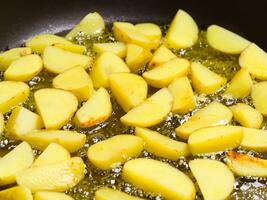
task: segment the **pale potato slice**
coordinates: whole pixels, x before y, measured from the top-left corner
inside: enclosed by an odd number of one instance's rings
[[[102,88],[99,88],[92,96],[88,101],[84,103],[82,107],[76,112],[74,119],[73,119],[75,124],[80,127],[90,127],[98,124],[106,120],[111,116],[112,112],[112,105],[110,100],[110,96],[106,89]]]
[[[139,104],[145,100],[147,96],[148,88],[147,84],[144,79],[140,76],[130,73],[118,73],[110,75],[109,80],[109,84],[112,91],[112,93],[118,102],[125,112],[127,112],[131,109]]]
[[[181,157],[190,155],[190,152],[187,144],[186,143],[174,140],[155,131],[150,130],[145,128],[136,127],[135,130],[135,135],[136,135],[143,139],[145,143],[145,149],[149,152],[155,155],[175,161],[176,161]]]
[[[70,92],[59,89],[47,88],[45,89],[41,89],[35,92],[34,94],[34,98],[36,105],[38,113],[40,114],[43,120],[45,128],[50,129],[59,129],[63,126],[70,120],[77,109],[78,105],[78,101],[76,97]]]
[[[232,173],[227,167],[224,163],[215,160],[205,159],[196,159],[189,162],[189,165],[192,172],[197,181],[198,185],[205,200],[219,200],[228,199],[228,198],[233,190],[234,189],[235,179]]]
[[[184,173],[173,167],[168,164],[156,160],[143,158],[140,158],[129,161],[124,165],[122,175],[123,179],[128,182],[144,190],[144,191],[151,192],[155,194],[161,194],[164,198],[168,199],[191,200],[195,199],[196,192],[195,187],[192,181]]]
[[[114,167],[118,166],[125,162],[130,158],[133,158],[139,156],[139,155],[142,151],[144,146],[144,141],[139,137],[132,135],[118,135],[112,137],[108,139],[97,143],[90,146],[87,153],[89,160],[97,167],[104,170],[110,169]]]
[[[212,126],[224,125],[228,124],[231,120],[232,118],[232,114],[231,110],[222,104],[217,102],[212,102],[205,107],[196,112],[191,118],[183,124],[177,128],[175,130],[176,134],[180,137],[187,140],[191,133],[199,129]]]
[[[244,136],[241,143],[241,147],[242,147],[249,150],[253,150],[258,152],[267,153],[267,132],[266,130],[262,130],[250,128],[243,128]]]
[[[165,87],[169,85],[175,78],[185,76],[189,73],[190,69],[190,63],[188,60],[180,58],[175,58],[155,68],[144,73],[143,74],[144,79],[146,80],[148,84],[154,87],[159,88]]]
[[[22,82],[10,81],[3,81],[1,82],[0,83],[0,112],[4,114],[5,113],[9,111],[10,109],[18,104],[23,102],[28,98],[30,91],[30,89],[28,85]]]
[[[10,138],[16,139],[20,139],[20,136],[28,133],[34,130],[43,128],[44,124],[43,126],[42,118],[37,114],[36,114],[25,108],[20,106],[18,106],[13,109],[11,114],[7,122],[6,127],[6,136]]]
[[[132,126],[147,127],[155,125],[165,120],[165,119],[171,110],[172,106],[173,98],[171,94],[166,87],[157,92],[140,104],[133,108],[126,114],[120,118],[121,122],[126,125],[128,126]]]
[[[57,192],[41,191],[40,192],[36,192],[34,196],[34,200],[75,200],[72,197],[66,194]]]
[[[40,166],[52,164],[70,159],[71,157],[70,153],[62,146],[56,143],[53,143],[49,144],[36,160],[34,162],[32,166],[37,167],[35,166]]]
[[[62,43],[55,43],[51,45],[57,48],[64,49],[62,50],[68,51],[79,54],[84,54],[86,50],[86,47],[84,46],[71,43],[72,44]]]
[[[21,186],[14,186],[16,187],[11,187],[11,188],[0,191],[0,199],[3,200],[33,200],[33,198],[31,192],[28,188]]]
[[[151,52],[148,50],[143,48],[143,47],[133,44],[128,44],[127,46],[126,63],[132,72],[136,72],[146,65],[147,62],[149,62],[152,56]]]
[[[262,81],[264,82],[261,82],[254,84],[252,88],[251,95],[253,102],[254,105],[257,110],[262,113],[263,116],[267,116],[267,106],[266,102],[267,90],[267,81]]]
[[[158,25],[151,23],[139,23],[135,25],[135,28],[140,32],[146,36],[150,39],[156,42],[160,42],[162,35],[160,27]]]
[[[95,12],[93,12],[88,14],[68,33],[65,37],[69,40],[71,40],[81,32],[88,36],[93,35],[99,34],[103,33],[105,29],[105,25],[104,21],[102,17],[99,13]]]
[[[95,62],[90,73],[91,77],[93,81],[94,87],[98,88],[103,87],[107,87],[109,86],[108,82],[109,76],[110,75],[114,73],[123,72],[130,72],[129,68],[128,67],[122,59],[116,55],[110,52],[103,52],[102,54],[97,57]]]
[[[93,84],[91,78],[88,73],[87,73],[83,67],[74,67],[56,76],[53,80],[53,87],[66,90],[71,92],[77,97],[79,101],[84,101],[88,100],[91,95],[92,95],[94,91]]]
[[[191,65],[191,77],[193,88],[199,93],[211,94],[215,92],[221,88],[225,83],[226,85],[227,80],[225,77],[221,77],[221,76],[208,69],[208,68],[201,64],[197,62],[193,62]]]
[[[13,48],[11,49],[0,53],[0,69],[2,70],[6,70],[12,62],[26,55],[30,55],[31,53],[31,48],[25,47],[21,47],[19,48]]]
[[[234,54],[239,54],[252,42],[250,42],[244,38],[239,35],[232,32],[220,26],[216,25],[212,25],[208,27],[207,32],[207,41],[210,46],[215,49],[225,53]]]
[[[126,55],[126,45],[124,43],[118,42],[113,42],[115,43],[111,42],[113,43],[94,43],[93,46],[93,50],[98,54],[100,54],[104,52],[111,52],[122,58],[124,58]]]
[[[86,136],[83,134],[74,131],[54,130],[40,130],[38,131],[34,131],[30,133],[26,134],[22,136],[22,140],[26,141],[33,146],[38,149],[43,150],[50,144],[52,143],[56,143],[62,146],[67,149],[71,153],[76,151],[83,147],[86,141]]]
[[[263,117],[261,113],[252,107],[246,104],[242,103],[239,103],[235,105],[230,107],[233,113],[234,119],[243,126],[245,127],[252,128],[260,128],[263,121]]]
[[[198,34],[199,32],[198,27],[196,23],[192,17],[186,12],[180,9],[179,9],[171,23],[166,35],[166,43],[168,47],[173,48],[178,48],[176,49],[183,48],[187,48],[192,46],[197,42],[198,38]]]
[[[95,193],[95,200],[142,200],[142,198],[135,197],[125,193],[118,190],[113,189],[109,188],[99,188]]]
[[[217,126],[213,127],[203,128],[195,131],[189,136],[188,143],[190,150],[190,151],[193,155],[209,153],[217,152],[226,150],[238,147],[240,144],[242,140],[243,136],[243,131],[242,127],[236,126]]]
[[[173,100],[172,112],[180,114],[185,114],[196,107],[196,100],[190,83],[189,79],[185,76],[176,79],[169,84],[168,88],[171,93],[173,97],[174,101]]]
[[[4,157],[0,158],[0,186],[7,185],[15,182],[15,175],[19,172],[30,167],[32,165],[34,158],[33,152],[29,144],[25,142],[22,142],[15,148],[5,155]]]
[[[243,68],[241,68],[235,75],[230,82],[228,87],[224,93],[225,95],[229,95],[235,98],[243,98],[249,95],[251,91],[252,85],[253,85],[252,80],[249,73],[247,69]]]
[[[92,62],[92,58],[88,56],[74,53],[58,48],[51,46],[47,46],[44,51],[43,55],[43,59],[44,67],[50,72],[58,74],[63,72],[74,67],[80,66],[81,67],[86,68],[84,69],[89,68]]]
[[[73,187],[79,183],[84,177],[84,173],[85,167],[83,160],[79,157],[74,157],[70,159],[60,162],[53,164],[35,167],[30,168],[19,172],[16,175],[16,181],[18,185],[23,186],[29,188],[32,192],[45,191],[49,191],[62,192]]]

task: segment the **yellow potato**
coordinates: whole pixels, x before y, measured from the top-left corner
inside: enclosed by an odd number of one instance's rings
[[[41,166],[34,167],[21,171],[16,174],[16,180],[19,186],[23,186],[29,188],[32,192],[45,191],[49,191],[62,192],[73,187],[79,183],[84,177],[84,171],[85,169],[83,161],[80,157],[74,157],[70,159],[60,162],[53,164]]]
[[[47,88],[45,89],[41,89],[35,92],[34,94],[34,98],[36,105],[38,113],[40,114],[43,120],[45,128],[50,129],[59,129],[66,124],[70,120],[77,109],[78,105],[78,101],[76,97],[70,92],[59,89]]]
[[[225,95],[229,95],[235,98],[243,98],[249,95],[251,91],[252,85],[253,85],[252,80],[247,69],[243,68],[241,68],[235,75],[230,82],[228,87],[224,93]]]
[[[16,139],[20,139],[20,136],[28,133],[34,130],[43,128],[43,125],[42,118],[38,115],[23,107],[19,106],[13,109],[11,114],[6,125],[6,136],[10,138]]]
[[[70,196],[68,195],[63,193],[55,192],[42,191],[40,192],[36,192],[34,196],[34,200],[75,200]]]
[[[125,193],[118,190],[110,189],[112,188],[99,188],[95,193],[95,200],[142,200],[142,199],[137,197],[131,196]]]
[[[84,103],[80,109],[76,112],[74,119],[73,119],[75,124],[80,127],[90,127],[98,124],[106,120],[111,116],[112,112],[112,105],[110,100],[110,96],[106,89],[102,88],[99,88],[92,96],[88,101]]]
[[[97,167],[104,170],[110,169],[114,167],[118,166],[125,162],[130,158],[137,157],[142,152],[144,145],[144,141],[140,138],[136,136],[132,135],[116,135],[118,136],[113,136],[113,137],[103,141],[96,143],[89,147],[87,154],[90,161]]]
[[[227,79],[223,77],[222,77],[219,75],[210,70],[206,67],[199,63],[195,62],[194,61],[191,65],[191,78],[193,87],[198,93],[202,93],[209,94],[213,93],[220,89],[225,83],[226,85]]]
[[[135,25],[135,28],[140,32],[146,36],[150,39],[154,41],[159,43],[161,39],[162,35],[160,27],[158,25],[151,23],[139,23]]]
[[[1,82],[0,83],[0,112],[4,114],[5,113],[9,111],[10,109],[18,104],[23,102],[27,99],[29,95],[30,89],[28,85],[22,82],[10,81],[3,81]]]
[[[245,127],[252,128],[260,128],[263,121],[263,117],[261,113],[252,107],[246,104],[242,103],[237,103],[239,104],[230,107],[231,111],[232,110],[234,118],[238,123]]]
[[[190,155],[189,149],[187,144],[186,143],[174,140],[155,131],[149,130],[150,129],[136,127],[135,130],[135,135],[136,135],[143,139],[145,143],[145,149],[149,152],[155,155],[166,158],[176,161],[181,157]]]
[[[93,50],[98,54],[100,54],[104,52],[111,52],[122,58],[124,58],[126,55],[126,45],[123,43],[119,42],[116,42],[112,43],[94,43],[93,46]]]
[[[193,182],[184,173],[173,167],[165,163],[156,160],[143,158],[140,158],[129,161],[124,165],[123,169],[122,176],[125,181],[130,183],[148,192],[152,192],[154,194],[159,194],[166,199],[171,200],[177,199],[182,200],[191,200],[195,199],[196,191]]]
[[[264,82],[261,82],[254,84],[252,88],[251,95],[253,102],[253,103],[255,107],[263,116],[267,116],[267,106],[266,102],[267,90],[267,81],[262,81]]]
[[[194,95],[189,79],[186,77],[181,77],[174,80],[174,81],[169,84],[168,88],[171,93],[173,97],[174,101],[173,100],[172,112],[180,114],[185,114],[196,107],[196,101]]]
[[[128,126],[132,126],[147,127],[155,125],[165,120],[165,119],[171,110],[172,106],[173,98],[170,92],[165,87],[157,92],[140,104],[133,108],[126,114],[120,118],[121,122],[126,125]]]
[[[165,87],[169,85],[174,79],[178,77],[185,76],[189,73],[190,69],[190,63],[188,60],[180,58],[175,58],[155,68],[144,73],[143,74],[144,79],[146,80],[148,84],[154,87],[159,88]]]
[[[101,55],[96,58],[95,64],[94,64],[90,73],[91,77],[93,81],[94,87],[98,88],[101,87],[107,87],[109,86],[108,82],[109,76],[110,75],[114,73],[123,72],[130,72],[130,70],[122,59],[116,55],[110,52],[103,52]]]
[[[62,50],[68,51],[79,54],[84,54],[86,50],[86,47],[81,45],[74,44],[72,43],[73,44],[61,43],[56,43],[51,46],[53,46],[57,48],[64,49]]]
[[[189,162],[189,165],[192,172],[197,181],[198,185],[205,200],[221,200],[228,199],[228,198],[233,190],[234,189],[235,179],[232,173],[227,167],[226,165],[221,162],[215,160],[205,159],[196,159]]]
[[[0,135],[4,132],[5,128],[5,122],[3,114],[0,112]]]
[[[53,87],[66,90],[71,92],[77,97],[79,101],[84,101],[88,100],[91,95],[92,95],[94,90],[93,85],[91,78],[88,73],[87,73],[83,67],[74,67],[56,76],[53,80]]]
[[[86,35],[94,35],[103,33],[105,29],[105,25],[104,21],[102,17],[99,13],[95,12],[94,12],[86,15],[69,33],[65,36],[68,40],[72,40],[80,32],[84,33]]]
[[[26,134],[22,136],[22,140],[26,141],[33,146],[38,149],[43,150],[50,144],[52,143],[56,143],[62,146],[67,149],[71,153],[76,151],[83,147],[86,141],[86,136],[83,134],[74,131],[54,130],[41,130],[39,131],[34,131],[30,133]]]
[[[232,118],[232,114],[231,110],[222,104],[217,102],[213,102],[196,112],[191,118],[183,124],[177,128],[175,130],[177,135],[182,138],[187,140],[191,133],[199,129],[212,126],[224,125],[228,124],[231,120]]]
[[[33,152],[29,144],[25,142],[22,142],[14,149],[5,155],[4,157],[0,158],[0,186],[7,185],[15,182],[15,175],[19,172],[30,167],[32,165],[34,158]]]
[[[152,56],[151,52],[146,49],[143,48],[143,47],[133,44],[128,44],[127,46],[126,63],[132,72],[136,72],[146,65],[147,62],[149,62]]]
[[[209,153],[222,151],[238,147],[240,144],[242,140],[243,136],[243,132],[242,127],[234,126],[215,126],[217,127],[213,127],[203,128],[195,131],[189,136],[188,143],[190,150],[193,155]]]
[[[241,143],[241,147],[242,147],[249,150],[253,150],[258,152],[267,153],[267,132],[266,130],[262,130],[250,128],[243,128],[244,136]]]
[[[47,46],[44,51],[43,56],[44,67],[50,72],[58,74],[63,72],[74,67],[80,66],[81,67],[86,68],[84,69],[89,68],[92,62],[92,58],[88,56],[74,53],[57,48],[52,46]]]
[[[179,9],[176,15],[171,23],[166,35],[166,42],[168,47],[173,48],[187,48],[192,46],[197,42],[199,30],[197,25],[193,18],[187,13],[183,10]]]
[[[207,41],[210,46],[215,49],[225,53],[234,54],[240,54],[250,43],[249,41],[239,35],[236,34],[224,28],[217,25],[212,25],[208,27],[207,32]]]
[[[6,70],[12,62],[18,59],[19,58],[23,57],[23,56],[31,54],[31,48],[25,47],[22,47],[18,48],[13,48],[4,52],[1,52],[0,55],[0,69],[2,70]]]
[[[11,188],[0,191],[0,200],[29,200],[33,200],[33,198],[31,192],[28,188],[21,186],[14,186],[16,187],[11,187]]]
[[[131,109],[139,104],[145,100],[147,96],[148,87],[147,84],[144,79],[140,76],[130,73],[118,73],[110,75],[109,80],[109,84],[113,94],[117,101],[124,110],[126,112],[127,112]]]

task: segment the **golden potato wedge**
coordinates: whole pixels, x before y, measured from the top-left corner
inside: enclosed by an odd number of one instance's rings
[[[126,114],[120,118],[121,122],[126,125],[128,126],[132,126],[147,127],[155,125],[163,121],[167,116],[171,110],[172,106],[173,98],[170,92],[169,92],[167,88],[162,88],[162,89],[155,93],[150,97],[144,101],[140,104],[133,108]]]
[[[222,151],[238,147],[240,144],[242,140],[243,136],[243,131],[242,127],[234,126],[216,126],[214,127],[209,127],[200,129],[195,131],[190,135],[188,139],[188,143],[190,150],[190,151],[193,155],[209,153]]]
[[[198,27],[196,23],[192,17],[186,12],[180,9],[179,9],[171,23],[166,35],[166,43],[168,47],[173,48],[179,49],[180,48],[187,48],[192,46],[197,42],[198,38],[198,34],[199,32]]]
[[[183,77],[181,77],[174,80],[169,84],[168,89],[171,93],[173,97],[174,101],[173,100],[172,112],[180,114],[185,114],[196,107],[196,101],[189,79],[185,76]]]
[[[79,101],[84,101],[88,100],[91,95],[92,95],[94,91],[93,84],[91,78],[88,73],[87,73],[83,67],[74,67],[56,76],[53,80],[53,87],[56,88],[66,90],[71,92],[77,97]]]
[[[244,38],[239,35],[232,32],[220,26],[216,25],[212,25],[208,27],[207,32],[207,41],[210,46],[215,49],[225,53],[234,54],[239,54],[252,42],[250,42]]]
[[[32,194],[31,192],[28,188],[21,186],[14,186],[16,187],[11,187],[11,188],[0,191],[0,199],[3,200],[33,200]]]
[[[267,90],[267,81],[262,81],[264,82],[261,82],[254,84],[252,88],[251,95],[253,102],[253,103],[255,107],[263,116],[267,116],[267,106],[266,102]]]
[[[70,92],[59,89],[49,88],[45,88],[47,89],[41,89],[35,92],[34,94],[34,98],[36,105],[37,110],[38,112],[41,116],[42,117],[45,128],[50,129],[59,129],[67,123],[72,117],[77,109],[78,105],[78,101],[76,97]]]
[[[22,140],[26,141],[33,146],[38,149],[43,150],[50,144],[52,143],[56,143],[62,146],[67,149],[71,153],[76,151],[83,147],[86,141],[86,136],[83,134],[74,131],[54,130],[40,130],[38,131],[34,131],[30,133],[26,134],[22,136]]]
[[[263,121],[263,117],[261,113],[252,107],[246,104],[242,103],[239,103],[235,105],[230,107],[231,111],[232,110],[234,118],[238,123],[245,127],[252,128],[260,128]]]
[[[111,52],[120,57],[120,58],[124,58],[126,55],[126,45],[124,43],[118,42],[113,42],[111,43],[94,43],[93,46],[93,50],[98,54],[100,54],[104,52]]]
[[[252,80],[247,69],[243,68],[241,68],[235,75],[230,82],[229,85],[224,93],[225,95],[229,95],[235,98],[243,98],[249,95],[251,91],[252,85],[253,85]]]
[[[3,114],[0,112],[0,135],[4,132],[5,128],[5,122]]]
[[[252,150],[263,153],[267,153],[267,132],[266,130],[262,130],[251,128],[243,128],[244,136],[241,143],[241,147],[250,150]]]
[[[129,112],[128,111],[142,102],[147,98],[148,87],[147,84],[144,79],[140,76],[130,73],[118,73],[110,75],[109,80],[109,84],[112,91],[112,93],[118,102],[125,112]]]
[[[90,146],[87,153],[89,160],[97,167],[104,170],[110,169],[114,167],[118,166],[125,162],[130,158],[137,157],[142,152],[144,145],[144,141],[139,137],[133,135],[129,135],[123,134],[125,135],[120,135],[114,136],[106,140],[97,143]]]
[[[181,157],[190,155],[189,149],[187,144],[186,143],[174,140],[155,131],[150,130],[145,128],[136,127],[135,130],[135,135],[136,135],[144,140],[145,144],[145,149],[149,152],[155,155],[175,161],[176,161]]]
[[[228,124],[231,120],[232,118],[232,114],[231,110],[222,104],[217,102],[213,102],[196,112],[190,119],[183,124],[177,128],[175,130],[176,134],[180,137],[187,140],[191,133],[199,129],[212,126],[224,125]]]
[[[225,77],[221,77],[221,76],[208,69],[208,68],[201,64],[197,62],[193,62],[191,65],[191,77],[193,88],[199,93],[211,94],[215,92],[221,88],[225,83],[226,85],[227,80]]]
[[[228,198],[233,190],[234,189],[235,179],[232,172],[230,171],[224,163],[215,160],[205,159],[194,159],[196,160],[191,160],[189,163],[190,168],[193,174],[197,181],[198,185],[205,200],[228,199]]]
[[[122,59],[116,55],[110,52],[103,52],[101,55],[96,58],[95,64],[94,64],[90,73],[91,77],[92,78],[94,87],[98,88],[103,87],[107,87],[109,86],[108,82],[109,76],[110,75],[114,73],[123,72],[130,72],[129,68],[128,67]]]
[[[62,43],[56,43],[51,45],[54,46],[54,47],[62,49],[66,51],[71,51],[69,52],[80,54],[84,54],[86,50],[86,47],[84,46],[71,43],[72,44]]]
[[[142,200],[142,198],[135,197],[125,193],[118,190],[113,189],[109,188],[99,188],[95,193],[95,200],[126,200]]]
[[[79,157],[74,157],[70,159],[60,162],[53,164],[35,167],[30,168],[19,172],[16,175],[16,181],[18,185],[23,186],[29,188],[32,192],[45,191],[49,191],[62,192],[66,190],[71,188],[77,184],[84,178],[84,173],[85,167],[83,160]]]
[[[140,158],[129,161],[124,165],[122,175],[123,179],[128,182],[148,192],[151,192],[155,194],[161,194],[161,196],[167,199],[192,200],[195,199],[195,193],[196,195],[195,187],[192,181],[184,173],[173,167],[168,164],[156,160],[143,158]]]
[[[190,63],[188,60],[180,58],[175,58],[155,68],[144,73],[143,74],[144,79],[146,80],[148,84],[154,87],[159,88],[165,87],[169,85],[174,79],[180,77],[185,76],[189,73],[190,69]]]
[[[84,103],[82,107],[77,111],[73,120],[76,125],[83,128],[88,127],[90,127],[98,124],[106,120],[111,116],[112,112],[112,105],[110,100],[110,96],[107,90],[103,88],[99,88],[92,96],[88,101]]]
[[[135,28],[140,32],[149,38],[149,39],[159,43],[161,39],[162,35],[160,27],[158,25],[151,23],[139,23],[135,25]]]
[[[5,157],[0,158],[0,186],[7,185],[15,182],[15,175],[19,172],[30,167],[32,165],[34,158],[33,152],[29,144],[25,142],[22,142],[15,148],[4,156]]]
[[[41,191],[40,192],[36,192],[34,196],[34,200],[75,200],[72,197],[66,194],[57,192]]]
[[[22,82],[10,81],[3,81],[1,82],[0,83],[0,112],[4,114],[5,113],[7,112],[13,107],[20,103],[21,103],[27,99],[29,95],[30,89],[28,85]]]

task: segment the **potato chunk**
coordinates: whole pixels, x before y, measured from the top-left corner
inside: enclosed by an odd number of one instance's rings
[[[93,46],[93,50],[98,54],[100,54],[104,52],[111,52],[120,57],[123,58],[126,56],[126,45],[124,43],[118,42],[113,42],[115,43],[111,42],[113,43],[94,43]]]
[[[142,102],[146,99],[148,89],[147,84],[144,79],[140,76],[134,74],[128,73],[118,73],[110,75],[109,80],[109,84],[113,94],[117,101],[124,110],[125,112],[129,112],[128,111]]]
[[[262,81],[264,82],[261,82],[254,84],[252,88],[251,95],[253,102],[254,105],[257,110],[262,113],[263,116],[267,116],[267,106],[266,102],[267,90],[267,81]]]
[[[3,200],[33,200],[33,198],[31,192],[28,188],[21,186],[16,186],[14,187],[0,191],[0,199]]]
[[[97,167],[104,170],[112,168],[120,165],[126,161],[130,158],[136,157],[142,152],[144,145],[144,143],[142,139],[136,136],[130,135],[116,135],[118,136],[113,136],[113,137],[103,141],[97,143],[89,147],[88,152],[87,154],[90,161]]]
[[[97,190],[95,194],[95,200],[142,200],[142,199],[137,197],[131,196],[125,193],[118,190],[116,190],[109,188],[101,188]]]
[[[176,49],[183,48],[187,48],[192,46],[197,42],[199,30],[197,25],[193,18],[186,12],[180,9],[179,9],[176,15],[171,23],[166,35],[166,41],[167,45],[171,48],[178,48]]]
[[[9,111],[12,107],[17,105],[17,104],[21,103],[27,99],[29,95],[30,90],[28,85],[22,82],[10,81],[4,81],[0,82],[0,112],[4,113],[3,114]]]
[[[162,35],[160,27],[158,25],[151,23],[140,23],[135,25],[135,28],[144,35],[148,37],[150,40],[154,41],[155,45],[158,46],[161,40]]]
[[[193,182],[186,175],[177,169],[163,162],[151,159],[140,158],[129,161],[124,165],[122,175],[123,179],[128,182],[148,192],[151,192],[155,194],[161,194],[164,198],[168,199],[191,200],[195,199],[195,195],[196,191]]]
[[[143,139],[145,143],[145,149],[149,152],[155,155],[172,160],[177,161],[180,157],[184,156],[188,156],[190,154],[188,146],[186,143],[177,141],[172,139],[157,132],[144,128],[136,127],[135,130],[135,134]]]
[[[62,50],[68,51],[79,54],[84,54],[86,50],[86,47],[84,46],[71,43],[72,44],[63,43],[65,44],[61,43],[56,43],[51,45],[57,48],[64,49]]]
[[[171,110],[172,106],[173,98],[170,92],[165,87],[157,92],[140,104],[133,108],[126,114],[120,118],[121,122],[126,125],[131,126],[147,127],[155,125],[163,121],[167,116]]]
[[[77,111],[74,118],[74,122],[77,126],[82,127],[88,127],[96,125],[106,120],[111,116],[112,112],[112,105],[110,100],[110,96],[106,89],[102,88],[99,88],[92,96],[88,101],[84,103],[82,107]]]
[[[244,38],[224,28],[217,25],[212,25],[208,27],[207,32],[207,40],[209,45],[213,48],[222,52],[232,54],[240,54],[248,45],[249,47],[250,42]]]
[[[235,126],[215,126],[217,127],[213,127],[203,128],[195,131],[189,136],[188,143],[190,150],[193,155],[209,153],[223,151],[229,149],[235,148],[239,146],[242,140],[243,136],[243,131],[241,127]]]
[[[70,196],[68,195],[63,193],[55,192],[42,191],[40,192],[36,192],[34,196],[34,200],[75,200]]]
[[[25,142],[22,142],[14,149],[5,155],[4,157],[0,158],[0,186],[7,185],[15,182],[15,175],[19,172],[25,169],[26,169],[32,165],[34,158],[34,156],[31,148],[29,144]]]
[[[76,97],[70,92],[58,89],[48,88],[44,89],[40,89],[34,93],[34,97],[38,113],[40,114],[43,120],[46,129],[59,129],[67,123],[71,118],[77,109],[78,105],[78,101]]]
[[[175,58],[151,70],[144,73],[143,74],[144,79],[146,80],[148,84],[154,87],[159,88],[165,87],[169,85],[174,79],[178,77],[185,76],[189,73],[190,69],[190,63],[188,60],[179,58]]]
[[[4,132],[5,128],[5,122],[3,114],[0,112],[0,135]]]
[[[77,97],[79,101],[84,101],[88,100],[91,95],[92,95],[94,90],[93,85],[91,78],[88,73],[87,73],[83,67],[74,67],[56,76],[53,80],[53,87],[66,90],[71,92]]]
[[[60,162],[53,164],[35,167],[30,168],[22,171],[16,174],[16,180],[19,186],[23,186],[29,188],[32,192],[45,191],[51,191],[62,192],[66,190],[71,188],[79,183],[84,177],[84,165],[83,160],[79,157],[74,157],[70,159]]]
[[[189,135],[193,132],[199,129],[212,126],[224,125],[228,124],[231,120],[232,118],[232,114],[231,110],[222,104],[217,102],[213,102],[196,112],[190,119],[183,124],[177,128],[175,130],[177,135],[182,138],[184,139],[188,139]]]
[[[241,143],[241,147],[242,147],[249,150],[253,150],[258,152],[267,153],[267,132],[266,130],[262,130],[250,128],[243,128],[244,136]]]
[[[234,188],[235,181],[234,177],[232,173],[227,167],[226,165],[221,162],[215,160],[203,159],[196,159],[189,162],[189,165],[192,172],[197,181],[198,184],[203,195],[205,200],[218,200],[227,199],[230,195]]]
[[[116,55],[110,52],[103,52],[101,55],[96,58],[95,64],[94,64],[90,73],[91,77],[93,81],[94,87],[98,88],[103,87],[107,87],[109,86],[108,82],[109,76],[110,75],[114,73],[123,72],[130,72],[130,70],[122,59]]]

